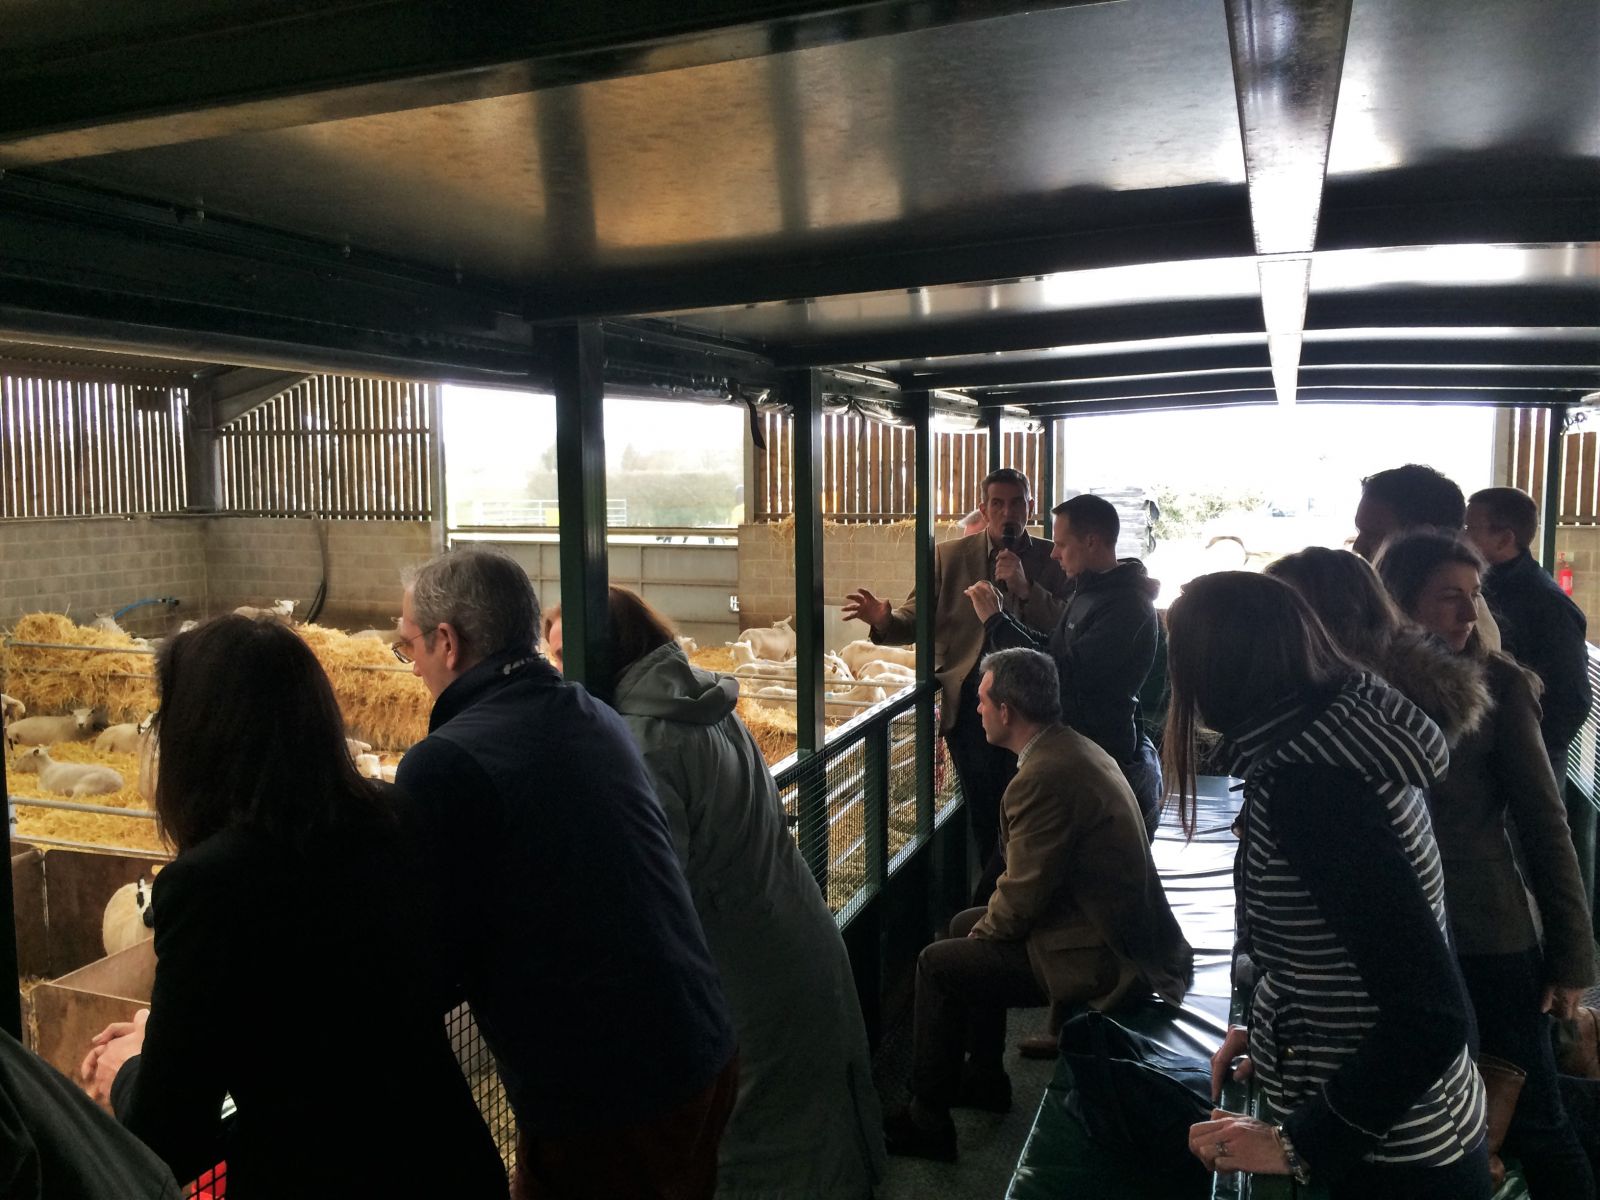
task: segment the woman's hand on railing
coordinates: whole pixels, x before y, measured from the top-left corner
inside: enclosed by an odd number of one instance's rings
[[[1211,1058],[1211,1094],[1214,1102],[1220,1100],[1222,1089],[1225,1083],[1232,1079],[1242,1080],[1249,1077],[1252,1067],[1246,1052],[1248,1048],[1248,1029],[1244,1026],[1234,1025],[1229,1028],[1225,1040]]]

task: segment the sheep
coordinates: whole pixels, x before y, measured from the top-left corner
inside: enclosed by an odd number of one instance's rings
[[[354,760],[357,771],[363,779],[376,780],[383,778],[381,761],[378,755],[370,753],[360,753],[355,756]]]
[[[138,723],[122,723],[109,726],[95,738],[94,747],[97,752],[107,752],[129,754],[135,754],[140,751],[142,734],[145,727],[144,722]]]
[[[875,660],[862,665],[856,676],[860,681],[891,685],[897,690],[916,684],[916,670],[892,662],[881,660]]]
[[[861,669],[865,664],[874,660],[900,664],[915,669],[915,647],[897,647],[876,644],[866,638],[848,643],[839,654],[857,678],[861,677]]]
[[[9,746],[26,745],[47,745],[59,742],[80,740],[106,725],[102,710],[82,706],[65,715],[24,717],[5,726],[5,738]]]
[[[756,655],[750,644],[741,640],[728,644],[736,668],[740,666],[753,665],[756,660]]]
[[[676,635],[676,640],[680,648],[686,656],[692,655],[698,651],[698,645],[695,639],[682,635]]]
[[[111,955],[153,938],[153,926],[150,890],[142,878],[135,882],[124,885],[114,892],[104,911],[102,925],[102,938],[106,954]]]
[[[127,637],[126,632],[111,615],[100,613],[86,627],[99,631],[113,634],[123,637]]]
[[[264,608],[242,605],[233,610],[235,614],[253,618],[272,618],[287,622],[292,620],[294,610],[298,602],[294,600],[281,599],[274,602],[270,607]]]
[[[391,645],[401,639],[398,629],[385,629],[369,628],[350,634],[350,640],[377,641]]]
[[[3,722],[8,725],[12,722],[23,718],[26,714],[26,705],[21,701],[11,696],[0,693],[0,713],[3,713]]]
[[[179,624],[178,633],[186,633],[198,627],[199,621],[195,619],[186,619]]]
[[[20,773],[39,773],[41,786],[46,790],[80,798],[119,791],[125,786],[122,775],[110,768],[99,765],[55,762],[43,746],[35,746],[13,759],[13,769]]]
[[[792,658],[781,662],[762,660],[738,664],[733,672],[736,677],[794,678],[796,671],[796,660]]]
[[[790,622],[793,618],[786,618],[769,627],[747,629],[740,634],[735,641],[747,644],[758,659],[781,660],[794,656],[796,649],[796,636]]]

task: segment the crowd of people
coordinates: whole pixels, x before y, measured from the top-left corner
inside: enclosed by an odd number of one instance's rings
[[[967,802],[981,877],[971,900],[916,964],[910,1103],[882,1113],[844,942],[791,833],[763,755],[736,715],[737,683],[691,664],[664,617],[629,590],[610,588],[610,675],[582,687],[562,679],[560,609],[543,612],[522,567],[491,550],[455,549],[406,580],[396,650],[435,697],[428,737],[408,752],[393,787],[356,776],[328,681],[301,640],[273,621],[225,616],[169,640],[158,657],[156,811],[178,854],[155,882],[157,981],[148,1011],[97,1036],[82,1065],[85,1083],[183,1181],[227,1160],[229,1197],[320,1195],[580,1197],[870,1198],[888,1153],[955,1159],[954,1107],[1007,1111],[1006,1009],[1048,1006],[1052,1034],[1075,1014],[1155,997],[1177,1005],[1193,980],[1193,954],[1170,909],[1150,849],[1164,805],[1192,833],[1199,773],[1239,778],[1236,981],[1249,992],[1248,1014],[1212,1059],[1213,1080],[1254,1078],[1260,1114],[1216,1112],[1190,1130],[1190,1150],[1208,1169],[1296,1176],[1343,1195],[1487,1200],[1505,1155],[1516,1155],[1535,1200],[1594,1198],[1587,1137],[1568,1112],[1551,1036],[1596,979],[1591,911],[1561,792],[1569,744],[1589,707],[1583,615],[1529,556],[1538,512],[1523,493],[1495,487],[1470,498],[1428,467],[1405,466],[1365,480],[1354,551],[1307,548],[1258,573],[1222,572],[1190,582],[1165,617],[1170,695],[1159,756],[1138,700],[1162,636],[1153,583],[1138,560],[1117,560],[1117,511],[1090,494],[1054,506],[1050,544],[1025,534],[1034,503],[1026,476],[1004,469],[985,479],[977,529],[935,549],[934,594],[896,606],[861,587],[846,605],[879,642],[913,641],[918,602],[933,604],[942,729]],[[464,1000],[493,1055],[518,1127],[509,1183],[441,1019]],[[237,1108],[223,1142],[223,1095]],[[1052,1036],[1022,1049],[1054,1054]]]

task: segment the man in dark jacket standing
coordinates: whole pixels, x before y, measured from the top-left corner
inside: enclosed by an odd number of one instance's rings
[[[1498,487],[1473,493],[1466,510],[1466,533],[1490,565],[1483,579],[1484,596],[1500,624],[1501,647],[1539,677],[1542,684],[1540,733],[1564,798],[1587,897],[1595,893],[1595,809],[1566,783],[1569,746],[1588,715],[1591,699],[1584,613],[1532,557],[1530,547],[1538,525],[1538,508],[1530,496],[1514,488]]]
[[[1586,718],[1592,698],[1587,668],[1586,619],[1582,611],[1532,557],[1530,547],[1538,525],[1538,507],[1526,493],[1511,487],[1484,488],[1470,498],[1466,512],[1466,533],[1490,565],[1483,581],[1483,591],[1500,625],[1503,649],[1537,674],[1543,683],[1541,733],[1558,780],[1565,780],[1569,745]]]
[[[1002,611],[992,588],[980,584],[967,592],[994,648],[1029,647],[1047,650],[1056,663],[1060,678],[1063,723],[1090,738],[1118,764],[1133,791],[1152,837],[1159,817],[1162,794],[1161,770],[1153,745],[1141,728],[1138,694],[1154,662],[1159,624],[1154,605],[1155,585],[1138,559],[1117,560],[1115,548],[1121,527],[1115,507],[1101,497],[1083,493],[1055,506],[1053,559],[1071,580],[1071,589],[1062,601],[1015,570],[1003,578],[1012,596],[1021,600],[1016,614]]]
[[[524,570],[507,556],[471,548],[449,552],[418,569],[405,589],[397,651],[435,696],[428,737],[405,756],[396,781],[426,813],[457,940],[449,949],[453,969],[496,1061],[519,1127],[515,1197],[711,1197],[715,1187],[717,1148],[736,1093],[735,1043],[725,998],[647,771],[620,717],[561,676],[534,651],[538,603]]]

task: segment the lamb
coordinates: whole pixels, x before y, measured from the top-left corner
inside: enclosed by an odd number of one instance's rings
[[[13,769],[20,773],[39,773],[41,786],[46,790],[80,798],[119,791],[125,786],[122,775],[110,768],[99,765],[55,762],[44,747],[36,745],[13,760]]]
[[[234,613],[255,619],[262,618],[272,618],[287,622],[292,620],[293,612],[298,602],[294,600],[281,599],[274,602],[270,607],[264,608],[243,605],[235,608]]]
[[[847,644],[839,654],[856,677],[860,678],[865,664],[874,660],[900,664],[915,669],[915,648],[880,645],[864,638]]]
[[[14,721],[22,719],[26,714],[26,705],[21,701],[11,696],[0,693],[0,713],[3,713],[3,722],[8,725]]]
[[[129,754],[136,754],[140,752],[142,735],[145,725],[141,723],[122,723],[109,726],[96,737],[94,747],[97,752],[107,752]]]
[[[677,635],[675,640],[686,656],[692,655],[698,651],[698,645],[695,639],[682,635]]]
[[[738,636],[736,643],[746,643],[757,659],[782,660],[793,657],[796,652],[796,636],[791,624],[792,618],[785,618],[773,626],[747,629]]]
[[[381,780],[383,776],[381,759],[378,755],[370,753],[360,753],[355,756],[354,760],[356,768],[362,778],[372,780]]]
[[[102,939],[107,956],[153,938],[153,926],[150,889],[142,878],[136,882],[123,885],[113,894],[104,911],[102,926]]]
[[[97,614],[87,627],[102,632],[111,633],[123,637],[127,637],[126,632],[110,614]]]
[[[400,636],[398,629],[386,629],[369,628],[350,634],[350,640],[377,641],[391,645],[399,640]]]
[[[891,686],[896,690],[916,684],[916,670],[892,662],[881,660],[875,660],[862,665],[857,674],[858,680]]]
[[[5,738],[9,746],[26,745],[41,746],[61,742],[80,740],[106,724],[102,710],[82,706],[65,715],[24,717],[5,726]]]

